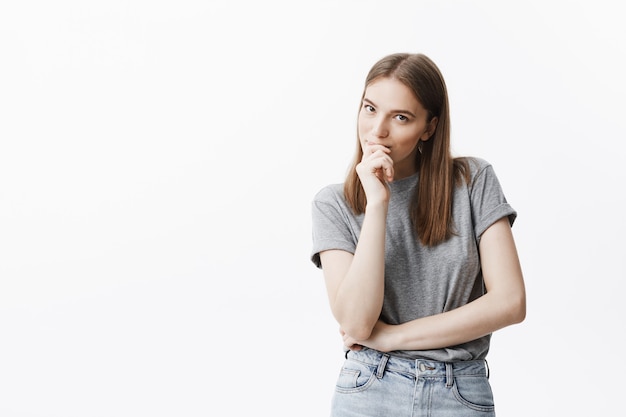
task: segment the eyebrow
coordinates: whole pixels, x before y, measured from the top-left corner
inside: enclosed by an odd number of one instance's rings
[[[410,111],[406,110],[399,109],[397,110],[391,110],[391,113],[400,113],[407,114],[413,117],[413,118],[417,118],[417,116]],[[363,102],[365,102],[373,106],[373,107],[377,107],[377,105],[375,103],[370,100],[366,98],[363,98]]]

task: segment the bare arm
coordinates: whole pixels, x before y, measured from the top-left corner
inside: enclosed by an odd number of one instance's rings
[[[479,247],[485,285],[487,290],[485,295],[457,309],[428,317],[418,319],[399,325],[389,325],[379,321],[368,339],[359,341],[348,333],[344,337],[344,343],[348,346],[358,344],[385,351],[398,350],[419,350],[443,348],[474,340],[504,327],[523,321],[526,313],[525,286],[517,252],[508,219],[503,218],[487,229],[482,236]]]
[[[393,162],[388,155],[388,149],[378,145],[369,148],[362,161],[356,168],[367,196],[367,204],[357,246],[354,255],[348,252],[339,250],[330,250],[319,253],[324,274],[331,310],[343,331],[356,338],[367,339],[379,318],[383,303],[384,289],[385,243],[386,221],[389,197],[389,190],[384,181],[393,179]]]

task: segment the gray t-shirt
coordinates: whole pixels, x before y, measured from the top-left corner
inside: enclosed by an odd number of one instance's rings
[[[471,182],[456,187],[453,198],[453,214],[455,235],[446,241],[434,247],[423,246],[417,238],[410,220],[409,210],[411,198],[418,181],[418,174],[390,183],[391,194],[387,217],[385,251],[385,291],[381,319],[388,324],[398,324],[455,309],[483,295],[484,289],[478,249],[478,243],[483,232],[496,221],[508,215],[511,226],[518,214],[507,202],[492,166],[484,159],[470,158]],[[337,249],[355,253],[364,215],[355,215],[346,202],[343,192],[343,184],[333,184],[325,187],[317,193],[312,203],[312,236],[313,242],[311,259],[317,267],[321,268],[319,253],[325,250]],[[490,334],[470,342],[442,349],[415,351],[394,351],[389,354],[412,359],[421,358],[449,362],[465,360],[484,359],[489,351]]]

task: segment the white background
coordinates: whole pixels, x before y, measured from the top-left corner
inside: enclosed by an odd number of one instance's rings
[[[454,152],[489,159],[519,216],[514,229],[528,288],[527,321],[495,333],[489,358],[498,413],[502,416],[614,415],[623,408],[624,281],[626,277],[624,165],[625,27],[616,1],[284,1],[2,1],[0,8],[0,417],[183,416],[325,416],[341,360],[341,342],[327,304],[321,273],[310,261],[310,200],[326,183],[342,181],[355,146],[356,111],[366,71],[377,59],[391,52],[424,52],[438,64],[449,84]]]

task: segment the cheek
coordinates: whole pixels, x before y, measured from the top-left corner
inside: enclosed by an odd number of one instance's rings
[[[363,115],[363,113],[359,113],[357,120],[357,124],[358,132],[361,132],[366,133],[370,131],[372,123],[371,118],[369,118]]]
[[[360,124],[357,127],[357,132],[358,138],[360,143],[363,144],[363,142],[368,136],[368,131],[366,127]]]
[[[419,142],[419,140],[413,137],[404,140],[398,148],[398,149],[402,149],[402,153],[408,154],[412,152],[417,146]]]
[[[365,133],[365,125],[364,121],[360,118],[359,117],[357,124],[357,130],[359,134],[360,135],[362,134],[360,133]]]

